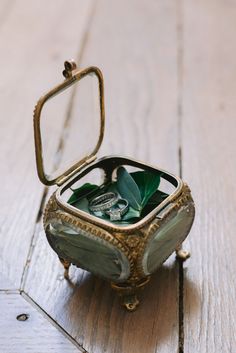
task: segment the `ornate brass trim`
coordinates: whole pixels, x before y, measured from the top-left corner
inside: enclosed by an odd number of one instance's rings
[[[56,219],[64,221],[76,230],[77,228],[85,231],[93,236],[104,240],[119,250],[127,259],[130,265],[130,276],[123,282],[111,283],[113,289],[115,289],[122,298],[122,302],[125,308],[129,311],[134,311],[137,307],[139,303],[138,296],[138,291],[142,290],[151,277],[144,272],[142,262],[146,247],[151,238],[161,225],[174,212],[178,211],[182,206],[190,204],[194,205],[190,190],[186,184],[183,184],[182,192],[171,204],[163,214],[161,219],[151,219],[141,228],[134,229],[132,233],[125,233],[120,230],[118,232],[113,230],[109,231],[103,228],[103,223],[100,227],[94,224],[87,222],[80,218],[64,211],[61,207],[57,200],[56,191],[50,198],[45,209],[43,220],[44,226],[46,232],[47,225],[52,221]],[[68,270],[71,260],[66,258],[60,259],[63,264],[65,271],[65,275],[68,276]],[[175,250],[178,250],[180,245],[184,241],[182,240],[176,245]],[[73,263],[78,267],[80,267],[79,263]]]
[[[79,229],[91,234],[107,242],[112,245],[116,248],[118,248],[121,253],[124,254],[129,262],[130,268],[130,273],[134,272],[133,271],[134,265],[133,259],[130,253],[128,246],[106,230],[102,228],[95,225],[89,223],[74,216],[67,213],[60,209],[57,203],[56,198],[54,193],[50,198],[47,205],[45,209],[43,220],[43,225],[46,232],[47,225],[54,219],[62,220],[69,224],[72,228]]]
[[[149,222],[143,225],[141,229],[138,228],[130,234],[124,233],[120,228],[118,232],[102,228],[103,225],[99,226],[85,221],[75,216],[64,211],[57,202],[56,193],[53,194],[49,200],[44,213],[44,228],[46,229],[48,223],[54,219],[62,220],[74,227],[78,228],[87,232],[106,241],[120,250],[127,258],[130,264],[130,276],[126,281],[127,285],[134,285],[147,276],[143,270],[142,261],[146,247],[152,236],[173,212],[173,211],[177,211],[184,205],[189,202],[193,202],[189,187],[184,183],[182,190],[182,192],[175,200],[163,215],[161,219],[149,219]],[[178,247],[179,243],[175,246]]]

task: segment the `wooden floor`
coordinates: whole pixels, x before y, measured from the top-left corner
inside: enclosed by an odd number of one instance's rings
[[[236,2],[232,0],[148,0],[118,0],[74,0],[40,1],[0,0],[0,50],[1,54],[0,79],[0,163],[1,173],[0,248],[0,353],[88,352],[93,353],[183,353],[224,353],[235,352],[236,310],[235,298],[236,282],[236,243],[235,239],[236,223],[236,166],[235,162],[236,146]],[[172,256],[154,276],[142,295],[142,304],[135,313],[126,313],[119,305],[119,301],[108,284],[79,269],[71,269],[71,282],[66,281],[56,255],[48,245],[43,231],[41,218],[45,200],[51,192],[46,190],[39,181],[36,174],[33,139],[32,112],[38,97],[63,79],[60,74],[64,60],[73,57],[79,62],[82,68],[91,64],[101,67],[105,77],[106,119],[106,134],[99,155],[122,154],[148,162],[180,175],[191,187],[196,205],[196,219],[185,247],[191,251],[192,257],[182,267]],[[63,122],[55,116],[49,135],[49,152],[54,156]],[[81,151],[83,146],[79,142],[73,147]],[[69,98],[67,111],[73,103]]]

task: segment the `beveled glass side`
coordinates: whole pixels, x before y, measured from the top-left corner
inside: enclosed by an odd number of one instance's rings
[[[109,280],[116,281],[124,281],[129,277],[130,271],[129,262],[125,255],[110,243],[109,242],[94,235],[78,227],[73,227],[69,224],[60,220],[52,220],[46,228],[47,237],[51,245],[58,255],[60,257],[67,260],[76,265],[93,273],[94,274]]]
[[[189,204],[184,205],[177,211],[173,211],[170,215],[161,225],[157,230],[149,241],[145,250],[142,263],[144,272],[147,275],[152,273],[174,252],[178,245],[182,243],[188,234],[191,228],[192,223],[194,218],[194,206],[192,202],[187,203]]]

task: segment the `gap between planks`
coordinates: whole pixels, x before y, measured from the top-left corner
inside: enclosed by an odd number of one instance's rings
[[[36,237],[39,233],[36,230],[42,219],[44,208],[49,196],[49,188],[45,185],[43,192],[35,224],[34,230],[32,236],[28,254],[22,274],[20,286],[20,291],[24,291],[24,287],[27,279],[27,275],[29,267],[30,262],[32,257],[36,241]],[[75,92],[74,88],[71,93],[64,122],[62,126],[62,132],[59,141],[58,146],[56,150],[54,162],[54,169],[56,170],[60,162],[64,145],[65,139],[67,132],[70,127],[70,121],[72,114],[71,114],[74,102]],[[82,39],[82,43],[76,58],[75,61],[79,65],[82,60],[88,40],[89,36],[89,32],[96,8],[96,3],[93,3],[91,8],[83,38]]]
[[[184,32],[183,23],[183,0],[178,0],[177,3],[177,59],[177,82],[178,86],[177,95],[177,108],[178,130],[178,142],[179,174],[181,180],[183,176],[182,173],[182,131],[183,109],[183,63],[184,51],[183,30]],[[178,310],[179,330],[178,353],[184,353],[184,290],[184,267],[183,262],[178,258],[178,278],[179,282],[178,289]]]
[[[26,293],[23,291],[20,292],[20,293],[23,298],[30,304],[39,312],[60,332],[71,342],[83,353],[90,353],[84,349],[71,335],[69,335],[67,331],[60,325],[44,310]]]
[[[171,338],[169,336],[168,339],[168,343],[166,345],[166,349],[168,349],[172,343],[173,342],[174,349],[176,349],[178,345],[178,339],[175,338],[178,338],[178,332],[176,336],[174,335],[171,342]],[[144,153],[146,153],[150,157],[150,148],[149,143],[146,147],[146,152],[144,146]],[[95,344],[97,342],[95,341],[97,332],[93,330],[91,339],[94,340],[93,344]],[[173,315],[173,317],[169,318],[169,321],[170,325],[167,327],[171,327],[171,326],[171,322],[173,326],[173,318],[176,315]],[[158,331],[160,336],[160,334],[162,324],[156,328]],[[177,276],[173,277],[172,275],[172,281],[177,281]],[[171,279],[170,277],[168,281],[165,282],[167,283],[165,284],[170,285]],[[178,297],[178,291],[177,289],[177,294],[173,295],[174,299],[175,300],[176,300],[176,296]],[[166,277],[168,276],[168,271],[165,272],[167,272],[167,276],[164,272],[166,271],[163,272],[163,277]],[[175,152],[178,157],[178,148],[175,148]],[[176,114],[176,109],[175,100],[174,98],[174,108]],[[92,349],[93,351],[94,347],[89,341],[89,344],[93,347],[89,349],[88,350]],[[165,160],[168,153],[166,153],[166,155],[164,154],[165,157],[162,159]],[[175,307],[178,311],[178,306],[174,305],[173,304],[175,310]],[[25,281],[23,281],[23,288],[25,288]],[[28,266],[27,269],[26,273],[28,276],[28,268],[29,270]],[[158,350],[159,346],[160,342],[159,344],[158,342],[158,349],[156,344],[156,347]],[[154,160],[154,151],[152,157]],[[174,286],[172,284],[171,288],[172,290]],[[172,162],[174,161],[174,157],[171,161]],[[178,318],[176,321],[177,327],[178,323],[177,322]],[[175,65],[176,65],[176,61],[174,60]],[[162,140],[158,142],[161,144],[161,143]],[[177,331],[176,327],[175,329],[174,327],[174,332],[176,328],[176,332]],[[133,342],[128,343],[127,341],[125,342],[129,344]],[[178,164],[178,160],[176,164],[177,166]],[[175,29],[175,34],[176,32],[176,27]],[[163,148],[164,150],[164,146],[163,144]],[[172,167],[173,169],[173,165],[172,163]],[[132,328],[132,324],[130,327]],[[86,344],[88,345],[88,341]],[[163,280],[165,278],[162,278],[162,279]],[[141,128],[139,127],[138,127],[139,129]],[[152,137],[154,137],[153,134]],[[167,138],[163,139],[166,140],[166,139]],[[36,233],[38,233],[37,230]],[[178,273],[177,270],[176,273]],[[173,83],[172,80],[171,82]],[[178,146],[173,146],[176,147]],[[129,152],[131,149],[130,147],[130,149]],[[32,249],[33,251],[33,246]],[[162,313],[163,315],[163,310]],[[123,111],[122,113],[124,113]],[[89,334],[88,332],[87,334]],[[158,58],[158,55],[157,56]],[[132,79],[132,76],[131,77]],[[175,80],[174,81],[175,83]],[[142,113],[143,115],[143,112]],[[137,122],[136,123],[137,125]],[[171,124],[170,125],[171,127]],[[143,153],[142,154],[143,156]],[[177,158],[176,159],[177,161]],[[168,165],[168,162],[167,163]],[[175,165],[175,162],[174,163]],[[32,254],[31,255],[32,257]],[[169,289],[170,291],[170,288]],[[164,296],[163,297],[164,299]],[[165,297],[166,299],[166,296]],[[96,305],[96,302],[95,303]],[[117,302],[116,303],[117,305]],[[95,308],[96,310],[96,307]],[[98,318],[97,319],[98,321]],[[122,327],[123,329],[123,326]],[[95,339],[94,338],[95,337]]]
[[[23,352],[28,351],[36,352],[35,349],[39,352],[44,353],[49,351],[47,350],[58,352],[74,352],[88,353],[61,327],[43,310],[26,294],[11,290],[13,291],[0,291],[0,295],[1,299],[0,304],[1,311],[0,326],[0,337],[2,352],[7,353]],[[19,316],[25,316],[26,319],[18,319]],[[37,332],[37,337],[35,336],[35,332]],[[8,330],[10,326],[12,330]]]

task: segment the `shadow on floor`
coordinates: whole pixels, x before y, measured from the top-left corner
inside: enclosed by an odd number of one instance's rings
[[[178,262],[172,262],[172,265],[163,266],[153,275],[149,284],[147,284],[140,297],[141,303],[137,310],[131,313],[126,311],[120,304],[120,300],[117,295],[110,287],[109,283],[95,277],[85,271],[80,271],[79,276],[67,282],[70,287],[70,295],[64,303],[63,308],[64,312],[59,323],[90,353],[107,352],[125,353],[142,352],[155,352],[163,346],[176,345],[176,352],[178,345],[178,332],[179,328],[178,309]],[[184,282],[184,286],[194,293],[195,299],[198,294],[193,283],[191,283],[185,274]],[[196,313],[198,300],[193,300],[191,310],[191,314]]]

